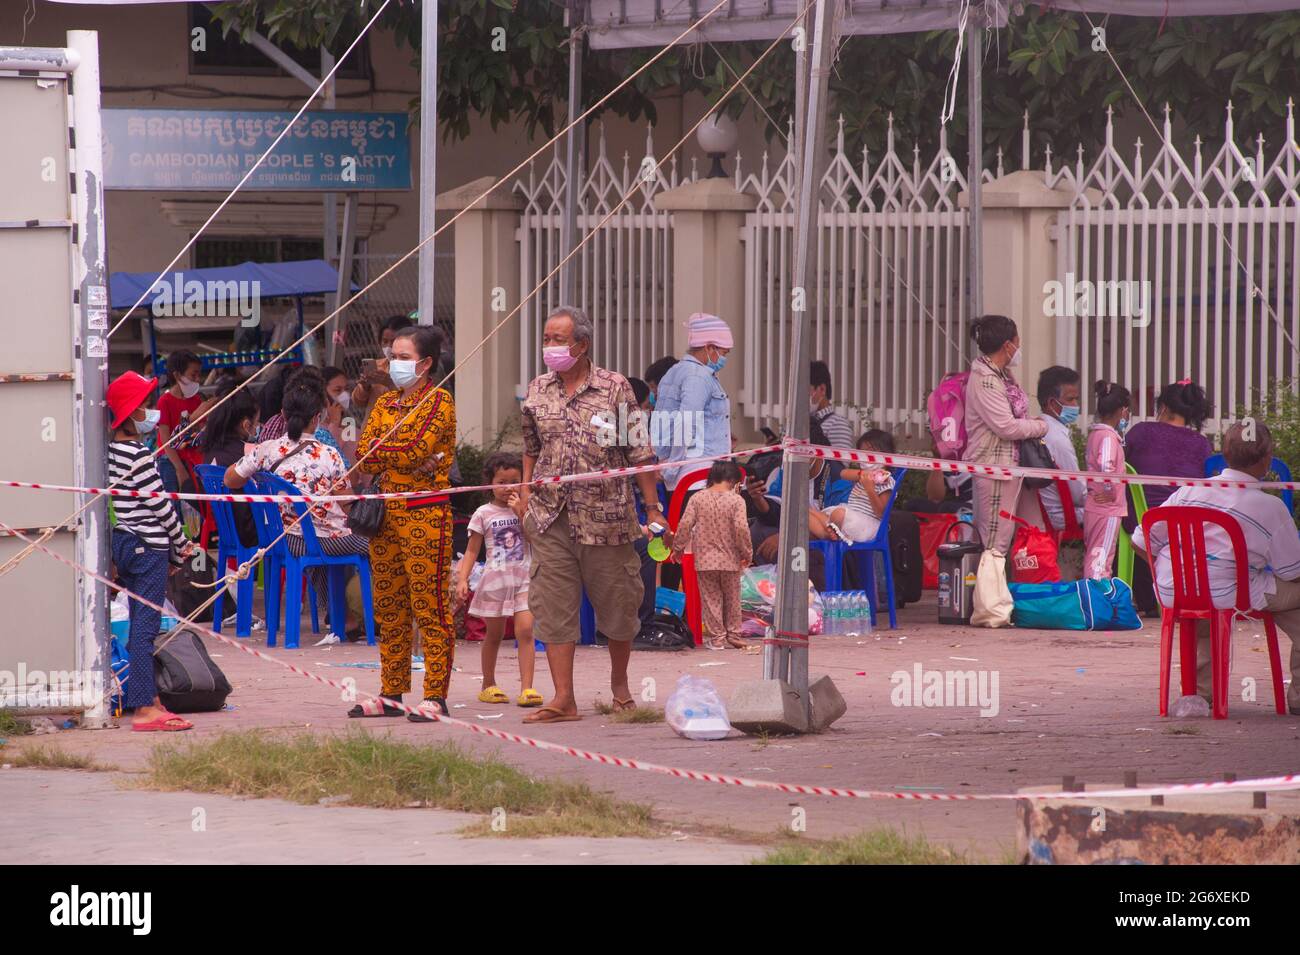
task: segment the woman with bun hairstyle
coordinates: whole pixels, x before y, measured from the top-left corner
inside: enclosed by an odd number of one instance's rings
[[[1140,474],[1196,478],[1203,477],[1205,461],[1213,454],[1210,442],[1200,431],[1211,410],[1206,392],[1189,378],[1165,385],[1157,397],[1157,420],[1133,425],[1125,437],[1126,460]],[[1145,489],[1148,508],[1161,506],[1176,488],[1149,484]]]
[[[1205,461],[1213,454],[1212,446],[1200,429],[1211,414],[1211,406],[1205,391],[1188,377],[1168,384],[1161,389],[1156,401],[1157,419],[1134,424],[1125,435],[1126,461],[1139,474],[1197,478],[1204,476]],[[1157,606],[1147,561],[1137,559],[1134,563],[1133,592],[1137,610],[1148,615],[1157,615]],[[1147,485],[1144,489],[1148,508],[1163,505],[1176,488],[1160,485]],[[1130,510],[1122,524],[1131,534],[1137,525],[1135,514]]]
[[[1012,373],[1022,359],[1017,325],[1007,316],[987,315],[972,322],[970,334],[980,353],[973,363],[965,396],[966,459],[973,463],[1007,466],[1018,463],[1017,441],[1044,437],[1048,425],[1040,418],[1027,416],[1028,400]],[[973,513],[975,528],[984,547],[1002,556],[1009,553],[1016,526],[1015,522],[1000,519],[999,511],[1016,512],[1022,482],[1020,478],[973,477]]]

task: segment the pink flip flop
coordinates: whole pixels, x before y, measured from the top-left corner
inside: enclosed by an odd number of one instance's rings
[[[168,713],[146,723],[132,723],[132,732],[172,732],[189,730],[193,728],[194,724],[174,714]]]

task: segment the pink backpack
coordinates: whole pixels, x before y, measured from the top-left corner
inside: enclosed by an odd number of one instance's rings
[[[965,395],[970,372],[948,373],[927,399],[927,408],[930,430],[939,456],[945,459],[960,460],[965,450],[967,441],[967,433],[964,421]]]

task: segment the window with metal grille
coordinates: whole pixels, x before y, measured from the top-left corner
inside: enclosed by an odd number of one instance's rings
[[[193,246],[193,268],[226,267],[248,262],[281,262],[323,258],[323,240],[298,237],[275,238],[271,237],[252,237],[248,238],[201,238]]]

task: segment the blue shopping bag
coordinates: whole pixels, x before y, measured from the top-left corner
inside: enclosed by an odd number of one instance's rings
[[[1008,583],[1014,605],[1012,619],[1013,625],[1024,628],[1114,631],[1141,629],[1141,623],[1135,611],[1129,586],[1117,578],[1106,580],[1086,580],[1052,583]]]

